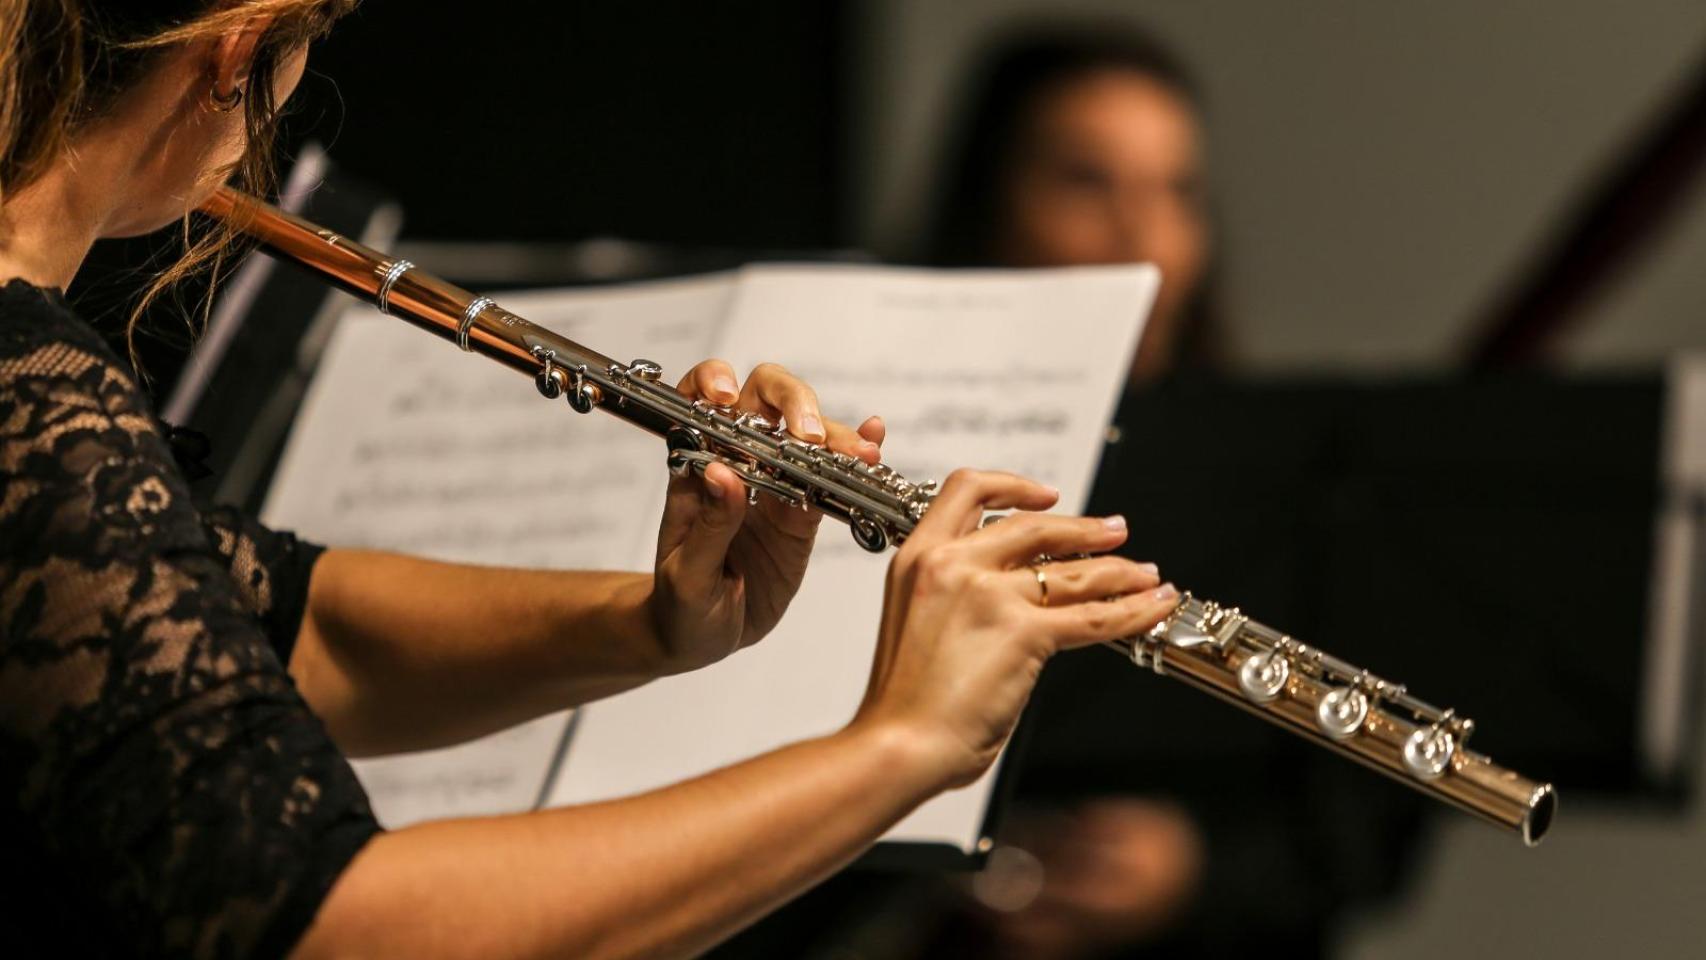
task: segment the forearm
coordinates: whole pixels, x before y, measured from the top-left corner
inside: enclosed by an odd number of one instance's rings
[[[897,730],[854,728],[829,737],[801,743],[666,789],[628,799],[519,816],[428,824],[375,838],[335,885],[299,950],[301,956],[365,955],[511,957],[671,957],[696,955],[796,894],[854,857],[893,823],[941,787],[939,766]]]
[[[306,613],[289,668],[309,704],[323,717],[342,748],[356,755],[414,750],[458,742],[649,681],[662,670],[662,660],[646,607],[652,577],[640,574],[517,570],[449,564],[381,552],[331,550],[314,567]]]

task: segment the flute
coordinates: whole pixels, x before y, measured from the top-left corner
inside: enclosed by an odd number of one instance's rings
[[[783,426],[758,415],[686,398],[662,381],[659,365],[642,359],[623,364],[503,309],[494,302],[234,190],[222,187],[200,206],[203,213],[258,241],[263,248],[400,319],[531,377],[545,399],[564,398],[577,413],[604,410],[664,438],[670,472],[682,477],[722,462],[745,482],[750,500],[765,494],[791,506],[817,509],[847,525],[859,546],[876,553],[903,541],[929,508],[936,491],[935,483],[913,483],[892,469],[790,437]],[[1473,721],[1418,699],[1405,689],[1225,607],[1185,593],[1174,612],[1149,632],[1111,644],[1140,666],[1176,678],[1495,825],[1514,831],[1530,846],[1538,843],[1553,821],[1558,799],[1553,786],[1523,776],[1466,747]]]

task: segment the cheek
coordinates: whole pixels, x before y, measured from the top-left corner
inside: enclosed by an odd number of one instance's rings
[[[202,152],[186,165],[192,166],[191,182],[184,187],[188,194],[198,200],[209,194],[220,184],[226,181],[246,151],[247,137],[246,124],[243,111],[239,108],[227,114],[217,114],[210,118],[211,128],[207,130]]]
[[[1200,279],[1206,265],[1209,239],[1206,226],[1198,216],[1191,212],[1175,211],[1157,219],[1146,235],[1144,258],[1159,264],[1173,296],[1187,296]]]
[[[1014,266],[1050,266],[1108,262],[1120,259],[1118,234],[1108,215],[1105,203],[1094,202],[1076,191],[1055,189],[1046,184],[1036,184],[1016,191],[1011,219],[1013,248],[1007,259]]]
[[[123,237],[141,235],[172,224],[214,190],[224,178],[219,175],[242,155],[244,137],[241,111],[226,114],[201,113],[161,129],[145,150],[147,159],[139,168],[123,216],[108,224],[104,237]]]
[[[247,145],[247,132],[245,119],[241,111],[234,111],[221,126],[214,146],[203,168],[211,172],[221,167],[234,164],[244,156]]]

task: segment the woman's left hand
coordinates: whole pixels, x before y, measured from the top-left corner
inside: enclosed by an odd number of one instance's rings
[[[702,475],[672,479],[660,531],[650,613],[662,653],[664,673],[677,673],[707,665],[763,638],[776,625],[802,581],[822,513],[790,507],[761,493],[756,504],[746,503],[746,486],[731,468],[715,462]],[[693,367],[677,386],[683,396],[762,415],[773,422],[785,422],[791,436],[876,464],[885,432],[881,419],[872,416],[856,429],[823,418],[815,392],[777,364],[759,364],[741,386],[728,363],[709,359]]]

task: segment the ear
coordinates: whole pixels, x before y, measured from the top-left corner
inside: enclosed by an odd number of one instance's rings
[[[222,98],[229,97],[236,91],[247,93],[246,87],[250,78],[258,47],[274,20],[269,16],[259,16],[246,21],[241,26],[233,28],[215,41],[212,53],[213,84],[212,95]]]

